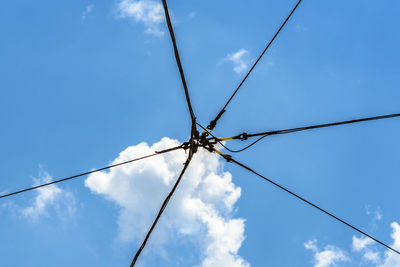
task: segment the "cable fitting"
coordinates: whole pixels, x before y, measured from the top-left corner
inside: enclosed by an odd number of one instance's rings
[[[214,120],[212,120],[208,126],[206,128],[209,130],[213,130],[214,129],[216,125],[216,121]]]
[[[232,156],[227,154],[224,154],[223,157],[227,162],[231,162],[232,160]]]
[[[186,142],[181,145],[184,150],[187,151],[185,150],[189,149],[190,145],[189,142]]]
[[[208,139],[207,138],[207,143],[213,145],[217,144],[219,140],[215,137],[213,137]]]
[[[239,135],[238,136],[238,140],[239,138],[242,142],[243,141],[248,139],[248,134],[245,132],[243,133]]]

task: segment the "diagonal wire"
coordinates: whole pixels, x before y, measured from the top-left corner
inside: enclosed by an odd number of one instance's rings
[[[218,121],[223,114],[226,110],[227,107],[233,98],[239,90],[250,74],[258,63],[269,48],[279,34],[290,18],[302,1],[303,0],[299,0],[288,16],[270,41],[260,55],[243,79],[238,86],[234,92],[228,100],[224,106],[215,118],[210,123],[206,128],[212,131],[215,127]]]
[[[192,107],[187,86],[186,80],[184,74],[182,65],[180,59],[179,52],[177,46],[175,37],[172,25],[170,18],[166,0],[162,0],[166,19],[170,35],[173,45],[176,62],[180,73],[182,83],[184,88],[186,99],[192,122],[192,124],[195,120],[195,116]]]
[[[224,155],[226,154],[218,153],[221,155],[226,159],[231,162],[232,162],[241,167],[251,172],[256,175],[288,193],[309,205],[315,208],[347,226],[367,237],[384,246],[385,247],[398,254],[400,254],[400,252],[388,245],[370,235],[349,223],[339,218],[333,214],[329,212],[315,204],[309,201],[288,189],[269,179],[262,175],[245,165],[239,162],[234,159],[229,155]]]
[[[400,112],[395,114],[391,114],[379,116],[365,118],[350,120],[331,123],[324,124],[320,124],[309,126],[280,130],[270,131],[252,134],[243,133],[235,136],[226,138],[216,139],[221,145],[221,140],[241,139],[243,140],[248,138],[262,136],[250,144],[243,148],[238,150],[232,150],[228,148],[222,144],[228,151],[235,153],[241,152],[251,147],[263,139],[268,136],[299,132],[302,131],[321,128],[325,128],[330,127],[357,123],[369,121],[386,119],[400,117]]]
[[[165,199],[157,215],[144,240],[139,248],[136,253],[131,263],[130,267],[133,267],[136,263],[137,260],[145,246],[151,234],[158,222],[168,203],[175,191],[180,182],[182,177],[189,165],[193,156],[193,152],[192,148],[190,148],[189,153],[189,155],[179,176],[175,184],[170,192]]]
[[[169,152],[179,149],[183,149],[183,145],[181,145],[176,147],[156,152],[152,154],[138,158],[115,164],[111,165],[101,168],[86,172],[82,173],[72,176],[57,180],[47,183],[20,190],[18,191],[2,195],[0,195],[0,199],[8,197],[22,193],[40,188],[66,181],[80,177],[94,173],[113,168],[130,163],[138,161],[144,159],[152,157]]]

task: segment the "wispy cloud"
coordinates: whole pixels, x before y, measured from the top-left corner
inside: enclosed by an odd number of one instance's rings
[[[163,36],[164,32],[161,27],[161,26],[164,21],[164,12],[161,3],[150,0],[121,0],[117,5],[117,17],[122,18],[132,18],[135,22],[139,22],[144,24],[146,28],[144,32],[157,36]]]
[[[76,201],[74,195],[70,192],[66,190],[60,189],[57,185],[53,184],[48,186],[36,189],[36,197],[32,200],[30,205],[21,209],[21,215],[24,217],[29,219],[34,222],[38,221],[40,217],[44,216],[48,216],[51,209],[55,210],[59,216],[64,217],[71,217],[75,211],[75,207]],[[52,177],[45,171],[41,171],[40,178],[34,178],[34,185],[38,185],[44,183],[48,183],[52,181]]]
[[[400,266],[400,256],[396,253],[388,249],[383,253],[378,250],[382,247],[369,237],[360,236],[360,237],[352,236],[352,252],[346,252],[333,246],[327,246],[324,251],[320,251],[316,245],[316,240],[311,240],[304,244],[306,249],[314,252],[314,257],[315,267],[320,267],[335,266],[336,263],[349,261],[356,262],[361,262],[367,266],[384,267],[396,267]],[[396,250],[400,250],[400,225],[396,222],[391,223],[392,232],[391,236],[394,242],[390,246]]]
[[[227,56],[219,61],[218,64],[221,64],[225,62],[230,62],[234,65],[233,69],[236,73],[240,74],[247,70],[249,67],[250,60],[249,56],[249,52],[245,49],[243,48],[234,53],[228,53]]]
[[[193,11],[189,13],[188,16],[188,17],[192,19],[193,18],[196,16],[196,13]]]
[[[157,234],[152,237],[151,246],[158,246],[157,252],[167,241],[190,240],[196,240],[193,245],[198,246],[203,255],[200,267],[223,266],[243,267],[250,265],[238,255],[238,251],[244,239],[245,220],[238,218],[233,218],[236,202],[241,194],[241,189],[233,184],[231,173],[223,171],[223,163],[217,155],[213,155],[206,151],[200,150],[195,156],[181,183],[163,216],[163,223],[158,225]],[[84,183],[95,193],[102,195],[107,199],[117,204],[120,208],[118,223],[119,234],[117,240],[124,242],[140,241],[154,218],[154,214],[158,209],[160,204],[172,186],[186,158],[185,151],[176,151],[129,165],[125,165],[120,168],[90,175]],[[167,138],[163,138],[160,142],[150,146],[145,143],[126,148],[113,162],[119,162],[178,145],[178,141]]]
[[[317,241],[315,240],[311,240],[304,244],[304,245],[307,250],[311,250],[314,254],[313,259],[314,263],[314,267],[327,267],[334,266],[339,263],[342,262],[347,262],[350,260],[349,259],[344,251],[339,248],[336,247],[331,245],[326,246],[323,250],[320,250],[317,245]]]
[[[308,31],[308,28],[302,25],[296,25],[295,28],[295,30],[300,32],[304,32]]]
[[[82,13],[82,17],[81,15],[82,20],[86,20],[87,16],[93,11],[94,5],[95,4],[90,4],[90,6],[89,4],[83,12]]]

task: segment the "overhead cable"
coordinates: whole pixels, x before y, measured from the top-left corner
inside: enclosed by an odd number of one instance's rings
[[[163,5],[166,19],[171,39],[173,44],[175,57],[178,67],[180,73],[181,79],[185,92],[186,100],[190,114],[192,122],[190,139],[188,143],[189,145],[189,155],[179,176],[174,186],[171,191],[167,196],[164,201],[156,217],[145,238],[141,245],[137,251],[131,263],[130,267],[132,267],[136,264],[137,260],[145,246],[152,232],[156,226],[170,199],[174,193],[182,178],[182,177],[189,165],[194,153],[197,151],[197,147],[194,142],[194,136],[198,134],[196,130],[196,119],[193,111],[185,78],[178,50],[174,33],[172,25],[170,18],[166,0],[162,0]]]
[[[15,192],[0,195],[0,199],[3,198],[9,197],[15,195],[29,191],[37,189],[62,182],[64,182],[70,180],[87,175],[98,172],[116,167],[141,160],[152,157],[169,152],[179,149],[183,149],[185,144],[175,147],[156,152],[152,154],[138,158],[111,165],[101,168],[86,172],[82,173],[72,176],[64,178],[47,183],[20,190]]]
[[[234,92],[228,100],[215,118],[210,123],[207,127],[208,130],[212,131],[215,127],[218,121],[223,114],[226,110],[227,107],[233,98],[247,79],[250,74],[258,63],[269,48],[279,34],[290,18],[302,1],[303,0],[299,0],[295,6],[285,20],[281,25],[278,30],[270,41],[252,66],[238,86]]]
[[[177,63],[180,74],[181,80],[184,88],[186,99],[192,122],[192,124],[195,120],[195,116],[192,107],[189,95],[189,93],[184,73],[180,58],[179,53],[176,42],[175,36],[170,18],[166,0],[162,0],[166,19],[170,35],[173,45],[176,62]]]
[[[233,150],[228,148],[224,146],[227,150],[234,153],[241,152],[251,147],[263,139],[268,136],[299,132],[302,131],[314,129],[330,127],[342,125],[351,124],[369,121],[387,119],[391,118],[400,117],[400,112],[395,114],[391,114],[379,116],[350,120],[338,122],[324,124],[320,124],[302,127],[288,129],[263,132],[259,133],[249,134],[245,132],[241,134],[235,136],[223,138],[217,138],[218,142],[237,139],[242,140],[246,140],[249,138],[262,136],[256,140],[249,145],[241,149],[237,150]]]
[[[400,255],[400,252],[392,247],[379,240],[356,227],[333,214],[329,212],[317,205],[309,201],[297,194],[275,182],[270,179],[269,179],[255,171],[249,167],[239,162],[234,159],[229,155],[224,154],[218,151],[216,151],[216,152],[227,160],[227,161],[232,162],[241,167],[249,171],[263,179],[267,181],[275,186],[288,193],[309,205],[315,208],[349,227],[367,237],[396,253]]]
[[[130,267],[132,267],[136,264],[137,260],[145,246],[152,232],[156,226],[162,214],[167,206],[169,201],[174,193],[182,178],[182,177],[189,165],[193,156],[193,152],[192,148],[190,148],[188,157],[180,174],[175,184],[170,192],[165,199],[154,221],[141,245],[137,251],[131,263]]]

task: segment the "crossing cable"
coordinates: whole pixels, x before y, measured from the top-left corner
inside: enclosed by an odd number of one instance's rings
[[[190,163],[193,156],[193,148],[191,147],[189,151],[189,153],[188,157],[180,174],[175,184],[170,192],[165,199],[154,221],[141,245],[137,251],[131,263],[130,267],[133,267],[136,263],[137,260],[145,246],[152,232],[156,226],[169,201],[174,193]]]
[[[111,165],[101,168],[79,174],[65,178],[57,180],[47,183],[20,190],[18,191],[2,195],[0,195],[0,199],[8,197],[22,193],[33,190],[62,182],[64,182],[70,180],[87,175],[105,170],[113,168],[144,159],[156,156],[162,154],[174,151],[174,150],[183,149],[187,146],[187,143],[182,144],[182,145],[175,147],[156,152],[152,154],[138,158],[115,164]]]
[[[192,107],[189,95],[189,93],[184,73],[182,65],[180,59],[179,53],[176,42],[175,36],[170,18],[166,0],[162,0],[164,9],[164,11],[170,35],[173,45],[176,62],[179,70],[182,83],[184,88],[186,100],[190,114],[192,122],[193,124],[195,120],[195,116]]]
[[[232,156],[224,154],[216,150],[213,151],[225,158],[228,162],[232,162],[241,167],[249,171],[270,183],[284,191],[299,199],[309,205],[328,215],[333,218],[349,227],[367,237],[382,245],[387,248],[396,253],[400,255],[399,251],[373,237],[365,232],[356,227],[349,223],[339,218],[333,214],[329,212],[315,204],[309,201],[281,185],[262,175],[245,165],[239,162],[232,158]]]
[[[241,152],[251,147],[263,139],[268,136],[299,132],[302,131],[314,129],[330,127],[342,125],[351,124],[362,122],[377,120],[393,118],[400,117],[400,112],[395,114],[391,114],[379,116],[364,118],[344,121],[324,124],[320,124],[309,126],[294,128],[290,129],[270,131],[252,134],[248,134],[245,132],[241,134],[235,136],[224,138],[216,138],[216,141],[220,143],[224,148],[233,153]],[[257,137],[262,136],[250,144],[243,148],[238,150],[233,150],[223,145],[221,141],[234,140],[234,139],[245,140],[252,137]]]
[[[197,152],[197,145],[194,140],[194,139],[198,137],[198,133],[196,129],[196,118],[193,111],[185,78],[180,58],[172,25],[170,18],[166,0],[162,0],[163,5],[166,19],[170,35],[173,45],[176,62],[177,63],[185,93],[186,99],[192,122],[190,139],[188,143],[189,145],[189,153],[188,157],[180,174],[175,184],[170,192],[165,199],[157,215],[146,236],[141,245],[137,251],[131,263],[130,267],[132,267],[135,265],[138,258],[146,245],[149,238],[152,232],[156,226],[169,201],[173,195],[191,161],[193,154]]]
[[[223,114],[226,110],[227,107],[233,98],[247,79],[250,74],[256,66],[266,52],[279,34],[286,24],[290,18],[302,1],[303,0],[299,0],[295,6],[287,17],[273,37],[267,45],[253,65],[238,86],[234,92],[223,107],[215,118],[210,123],[207,127],[208,130],[213,131],[218,121]],[[203,132],[204,135],[207,132]]]

